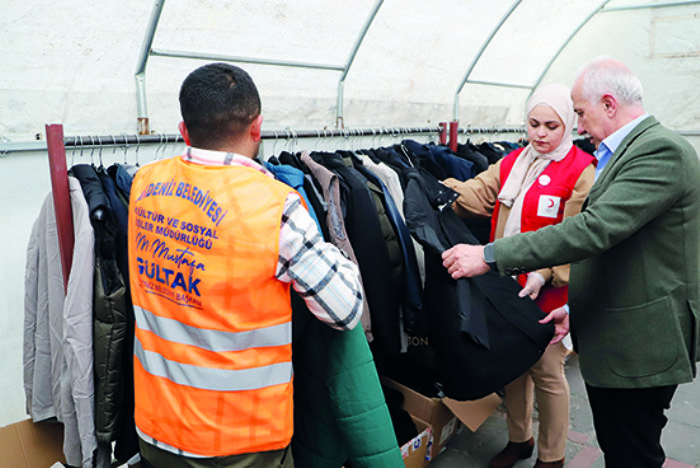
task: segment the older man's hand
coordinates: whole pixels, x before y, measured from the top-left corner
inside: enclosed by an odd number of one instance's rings
[[[487,272],[491,269],[485,262],[483,258],[483,252],[484,246],[463,244],[458,244],[442,253],[443,265],[454,279],[477,276]]]

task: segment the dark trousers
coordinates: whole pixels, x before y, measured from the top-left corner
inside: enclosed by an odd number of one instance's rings
[[[139,440],[141,452],[141,468],[148,468],[295,468],[292,455],[291,444],[284,449],[262,452],[211,458],[193,458],[181,456],[159,448],[143,441]]]
[[[665,456],[661,443],[661,433],[668,420],[664,413],[669,407],[677,385],[659,387],[631,389],[603,388],[586,385],[587,394],[592,411],[597,439],[600,447],[604,454],[606,468],[661,468],[665,460]]]

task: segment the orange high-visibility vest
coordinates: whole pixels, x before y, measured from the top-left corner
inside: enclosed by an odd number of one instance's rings
[[[133,179],[129,209],[129,267],[131,291],[136,320],[134,352],[135,420],[138,429],[144,434],[187,453],[211,457],[281,449],[290,443],[293,430],[293,375],[291,357],[291,308],[289,286],[275,278],[283,206],[291,188],[251,168],[240,166],[207,166],[190,163],[179,157],[144,165]]]

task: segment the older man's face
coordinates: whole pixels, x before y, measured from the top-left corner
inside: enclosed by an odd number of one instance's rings
[[[571,96],[573,101],[575,111],[578,117],[577,129],[578,135],[585,135],[596,148],[608,135],[612,133],[607,131],[609,124],[609,119],[604,107],[602,100],[596,103],[592,103],[582,97],[582,85],[579,79],[572,88]]]

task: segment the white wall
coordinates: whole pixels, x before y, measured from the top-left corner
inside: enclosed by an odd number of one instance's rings
[[[0,304],[0,368],[0,426],[26,418],[22,371],[22,352],[24,309],[24,282],[27,245],[32,228],[45,199],[51,192],[51,184],[47,152],[19,152],[0,157],[0,253],[0,288],[2,300]],[[92,163],[99,164],[98,153],[86,150],[81,158],[80,153],[67,150],[67,164]],[[115,153],[106,149],[103,153],[103,161],[106,166],[113,161],[123,162],[123,151],[119,150]],[[141,148],[138,159],[143,162],[153,159],[154,148]],[[168,156],[173,155],[179,146],[171,144],[171,148],[161,148],[158,154]],[[135,163],[132,151],[129,161]]]
[[[0,251],[0,282],[2,293],[2,302],[0,302],[0,357],[0,425],[16,421],[25,417],[25,407],[22,383],[22,338],[23,322],[24,276],[27,241],[34,221],[38,214],[46,194],[50,191],[50,181],[47,155],[38,153],[28,153],[0,157],[0,242],[1,246]]]

